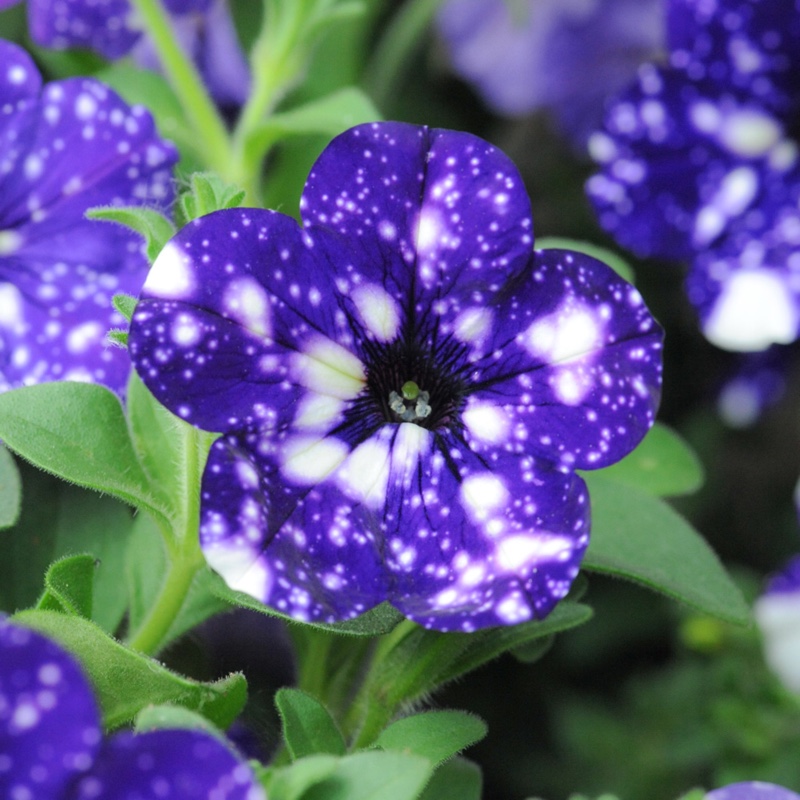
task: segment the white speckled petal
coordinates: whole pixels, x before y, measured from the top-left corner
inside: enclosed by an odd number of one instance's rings
[[[266,794],[257,781],[251,768],[214,736],[204,732],[192,730],[159,730],[139,734],[119,733],[107,740],[92,770],[78,782],[70,796],[75,800],[138,800],[142,798],[167,798],[177,800],[266,800]]]
[[[4,798],[64,798],[69,781],[89,768],[100,746],[101,735],[99,712],[87,680],[73,657],[42,635],[0,618],[0,796]]]

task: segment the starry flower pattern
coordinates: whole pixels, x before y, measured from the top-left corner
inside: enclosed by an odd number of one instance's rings
[[[42,88],[40,76],[29,56],[14,44],[0,41],[0,284],[0,390],[49,380],[64,379],[97,381],[121,392],[131,367],[125,352],[106,343],[106,331],[125,322],[111,305],[115,292],[137,293],[148,270],[140,236],[119,226],[84,219],[88,207],[114,205],[166,205],[172,199],[171,168],[178,158],[174,146],[158,137],[150,114],[142,106],[129,107],[118,95],[96,80],[76,78],[50,83]]]
[[[0,796],[20,800],[131,800],[146,797],[169,797],[178,800],[199,800],[212,797],[222,800],[265,800],[266,796],[249,767],[212,735],[189,730],[162,730],[138,734],[122,732],[103,739],[99,711],[90,686],[74,658],[45,636],[0,618]]]
[[[635,289],[594,258],[563,250],[534,251],[529,199],[515,166],[493,146],[469,134],[388,122],[355,127],[333,140],[312,168],[301,201],[302,227],[283,214],[255,209],[223,210],[191,222],[164,249],[149,274],[133,318],[129,341],[135,367],[156,398],[187,422],[223,435],[213,444],[203,478],[200,538],[207,560],[233,586],[298,619],[332,621],[350,618],[387,600],[410,618],[434,629],[464,631],[544,617],[569,590],[589,539],[589,497],[577,470],[604,467],[633,449],[653,422],[660,392],[661,332]]]
[[[800,331],[800,265],[796,253],[800,238],[800,164],[794,124],[800,72],[800,3],[793,0],[671,0],[668,7],[669,64],[643,66],[636,82],[610,105],[603,128],[590,137],[590,151],[600,170],[586,184],[601,224],[625,245],[640,254],[690,262],[686,292],[698,312],[707,339],[729,350],[757,351],[796,340]]]

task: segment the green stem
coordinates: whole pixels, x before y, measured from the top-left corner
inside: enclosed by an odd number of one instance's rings
[[[267,147],[257,145],[259,138],[253,135],[276,106],[287,88],[296,77],[305,59],[305,50],[302,46],[309,8],[306,0],[292,0],[288,4],[282,0],[265,0],[261,31],[252,49],[250,58],[253,84],[248,100],[241,113],[233,135],[233,156],[232,179],[246,189],[250,202],[258,202],[260,198],[260,166],[266,154]]]
[[[131,0],[142,19],[145,29],[152,39],[163,68],[191,125],[197,133],[203,157],[208,167],[218,172],[223,176],[227,176],[230,162],[230,140],[224,124],[194,65],[180,47],[172,31],[169,17],[160,0]]]
[[[183,473],[185,480],[181,507],[180,524],[165,537],[169,563],[167,574],[154,603],[142,623],[130,638],[128,643],[131,648],[147,654],[157,653],[185,602],[193,580],[205,563],[199,544],[198,536],[200,512],[200,483],[207,455],[214,436],[198,430],[182,422],[184,432],[183,445]]]
[[[155,602],[139,628],[128,643],[131,648],[140,652],[152,655],[156,654],[180,611],[188,594],[192,581],[204,562],[198,546],[196,557],[192,558],[182,551],[171,563],[167,575]]]
[[[294,643],[298,662],[298,687],[324,702],[326,682],[328,675],[329,655],[333,642],[334,636],[323,631],[317,630],[309,626],[289,625],[289,632]]]

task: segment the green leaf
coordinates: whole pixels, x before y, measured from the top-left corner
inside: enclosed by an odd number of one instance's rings
[[[133,517],[130,507],[108,496],[101,496],[81,488],[61,483],[58,499],[57,512],[54,516],[56,523],[56,534],[54,557],[86,553],[91,555],[94,561],[93,596],[91,619],[112,634],[118,627],[128,606],[124,584],[120,579],[124,566],[124,556],[133,524]]]
[[[93,598],[93,583],[95,568],[95,558],[89,555],[75,555],[62,558],[55,562],[48,570],[45,576],[45,589],[37,604],[37,609],[57,611],[65,614],[87,618],[91,618]]]
[[[303,800],[416,800],[432,774],[432,766],[428,760],[415,755],[388,751],[368,751],[341,758],[328,776],[314,785],[302,795]]]
[[[380,120],[383,117],[367,95],[356,87],[348,87],[335,91],[320,99],[315,99],[304,105],[274,115],[252,134],[251,141],[255,147],[263,148],[290,135],[306,135],[321,134],[331,138],[358,124]]]
[[[396,750],[413,753],[424,757],[436,765],[450,758],[485,737],[487,733],[486,724],[478,717],[463,711],[449,710],[436,710],[413,715],[395,721],[382,731],[375,741],[376,745],[386,750]]]
[[[0,438],[14,451],[37,466],[68,481],[112,495],[137,506],[143,506],[159,516],[165,516],[165,508],[153,497],[148,479],[137,460],[119,399],[109,390],[98,384],[62,381],[29,386],[0,394]]]
[[[216,573],[212,573],[214,577],[211,584],[211,591],[230,604],[246,608],[283,619],[296,625],[306,625],[333,633],[356,636],[379,636],[390,632],[405,618],[388,603],[383,603],[351,620],[333,624],[300,622],[260,602],[251,596],[232,589]]]
[[[225,183],[217,174],[208,172],[195,172],[189,178],[189,187],[179,194],[176,212],[176,220],[180,228],[192,220],[218,210],[240,207],[246,196],[246,191],[239,186]]]
[[[238,673],[212,683],[192,681],[168,670],[155,660],[126,648],[103,632],[98,626],[88,620],[51,611],[22,611],[14,617],[15,621],[49,636],[78,658],[94,686],[107,728],[115,728],[130,721],[147,705],[171,703],[198,712],[221,729],[227,728],[244,707],[247,691],[245,677]]]
[[[281,719],[285,743],[293,760],[318,753],[337,755],[343,755],[346,751],[345,741],[333,718],[323,704],[309,694],[298,689],[282,688],[275,694],[275,703]]]
[[[481,800],[482,792],[482,776],[479,767],[475,764],[463,758],[457,757],[450,760],[438,768],[422,795],[420,800]]]
[[[311,786],[319,783],[332,774],[339,764],[339,759],[330,755],[315,755],[294,761],[291,765],[280,768],[269,768],[263,780],[263,784],[270,800],[300,800]]]
[[[20,514],[22,495],[22,487],[19,472],[13,457],[0,443],[0,529],[6,529],[16,524]]]
[[[676,433],[660,423],[656,423],[635,450],[620,461],[598,472],[606,477],[641,489],[656,496],[676,496],[692,493],[702,486],[704,479],[704,471],[699,459],[689,447]]]
[[[630,283],[635,283],[635,274],[629,263],[614,251],[588,242],[561,237],[543,237],[535,240],[536,249],[559,249],[576,251],[588,255],[601,261],[609,266],[622,278]]]
[[[122,293],[113,294],[112,303],[115,309],[130,323],[138,301],[134,296]]]
[[[116,206],[94,207],[87,210],[85,216],[89,219],[116,223],[132,230],[144,236],[148,261],[152,264],[165,245],[174,235],[176,230],[173,224],[165,217],[154,209],[143,206],[120,207]]]
[[[134,727],[135,732],[145,732],[166,729],[170,730],[183,729],[202,731],[214,736],[223,742],[227,742],[223,733],[200,714],[183,707],[167,704],[146,706],[136,717]]]
[[[623,484],[602,475],[589,473],[583,476],[590,490],[592,513],[592,529],[590,542],[583,564],[584,568],[633,580],[665,594],[703,612],[737,624],[750,624],[750,610],[741,593],[704,539],[686,521],[664,502],[633,486]]]

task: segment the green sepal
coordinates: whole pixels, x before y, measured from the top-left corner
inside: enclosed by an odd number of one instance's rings
[[[437,769],[421,796],[419,800],[481,800],[482,794],[482,774],[480,768],[472,762],[460,757],[455,757],[446,762]]]
[[[95,557],[89,555],[64,556],[52,564],[45,575],[44,590],[36,605],[37,610],[50,610],[91,620],[93,601],[93,584],[96,567]]]
[[[179,193],[175,212],[177,227],[182,227],[192,220],[218,210],[240,207],[246,196],[246,191],[240,187],[225,183],[216,173],[206,172],[195,172],[189,176],[187,188]]]
[[[676,496],[689,494],[698,490],[704,482],[704,471],[701,463],[689,446],[674,431],[657,422],[633,452],[618,462],[595,473],[641,489],[655,496]]]
[[[19,471],[13,457],[4,446],[0,443],[0,530],[9,528],[15,525],[19,518],[22,500],[22,486]]]
[[[728,575],[716,555],[697,531],[665,502],[632,485],[621,483],[599,473],[585,473],[583,477],[589,488],[592,512],[592,527],[590,541],[583,563],[583,568],[632,580],[680,601],[702,612],[736,624],[747,625],[751,620],[750,610],[740,590]]]
[[[426,758],[435,765],[444,762],[485,737],[488,730],[486,725],[479,717],[463,711],[453,710],[435,710],[412,715],[400,719],[387,726],[375,740],[374,745],[385,750],[394,750],[416,754]]]
[[[9,448],[41,469],[76,484],[110,494],[135,506],[141,506],[163,519],[167,515],[165,505],[154,496],[149,480],[136,457],[120,401],[110,390],[98,384],[62,381],[24,387],[0,394],[0,437]]]
[[[328,755],[317,755],[295,761],[290,766],[268,771],[264,783],[270,800],[361,800],[417,800],[432,775],[432,766],[428,760],[413,754],[376,750],[357,753],[339,758]]]
[[[152,264],[165,245],[174,235],[176,231],[173,223],[156,210],[143,206],[119,207],[115,206],[89,208],[84,215],[89,219],[117,223],[138,233],[145,238],[145,249],[148,261]]]
[[[115,309],[124,317],[127,322],[130,322],[134,313],[138,300],[136,297],[123,293],[115,293],[112,298],[112,303]]]
[[[633,284],[635,280],[634,270],[627,261],[614,251],[585,241],[561,237],[543,237],[536,239],[535,244],[536,249],[556,249],[576,251],[592,257],[606,264],[625,280]]]
[[[80,661],[94,688],[101,708],[105,727],[112,729],[128,723],[147,705],[171,703],[198,712],[222,730],[227,728],[240,713],[246,701],[247,685],[244,676],[237,673],[215,682],[206,683],[194,681],[172,672],[155,660],[127,648],[109,636],[93,623],[80,617],[70,616],[54,611],[33,610],[20,612],[13,617],[14,621],[38,631],[55,640]]]
[[[345,741],[336,723],[327,708],[318,700],[306,692],[291,688],[282,688],[275,694],[275,704],[281,720],[285,744],[293,760],[316,754],[344,755],[346,751]]]
[[[251,596],[228,587],[224,580],[214,572],[210,584],[210,590],[219,597],[232,605],[246,608],[280,618],[295,625],[309,626],[332,633],[353,636],[379,636],[390,632],[405,619],[402,614],[388,603],[383,603],[351,620],[333,624],[321,623],[301,622],[266,605]]]

